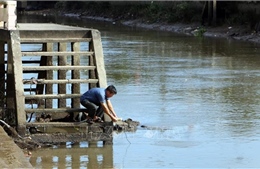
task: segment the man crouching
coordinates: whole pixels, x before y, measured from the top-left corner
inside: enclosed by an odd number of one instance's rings
[[[113,108],[110,98],[114,96],[117,92],[116,88],[112,85],[110,85],[106,88],[92,88],[83,94],[80,98],[80,102],[83,106],[87,108],[88,116],[89,120],[88,118],[87,122],[95,121],[93,122],[102,122],[104,118],[104,112],[110,117],[113,122],[115,122],[119,119],[118,118]]]

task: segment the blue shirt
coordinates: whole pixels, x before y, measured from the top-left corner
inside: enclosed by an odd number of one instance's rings
[[[100,105],[100,103],[104,103],[107,99],[108,101],[108,99],[105,94],[106,94],[105,89],[103,88],[92,88],[86,92],[80,97],[80,101],[87,99],[89,101],[97,105]]]

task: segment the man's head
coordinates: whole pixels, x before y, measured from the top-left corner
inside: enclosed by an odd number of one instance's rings
[[[117,94],[117,90],[116,89],[113,85],[109,85],[106,89],[106,94],[108,98],[114,96],[112,95]]]

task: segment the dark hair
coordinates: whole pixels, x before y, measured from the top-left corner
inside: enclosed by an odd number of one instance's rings
[[[117,94],[117,91],[115,87],[116,86],[110,85],[105,89],[111,92],[112,93]]]

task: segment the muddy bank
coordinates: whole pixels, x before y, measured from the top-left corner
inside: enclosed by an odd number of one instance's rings
[[[214,37],[219,38],[229,38],[237,40],[252,42],[256,43],[260,43],[260,32],[256,32],[250,29],[250,25],[226,25],[214,27],[207,26],[203,26],[199,23],[177,23],[171,24],[163,22],[150,23],[150,22],[142,18],[133,20],[129,20],[121,19],[123,20],[113,19],[116,17],[109,17],[84,15],[81,13],[73,12],[75,13],[67,13],[54,11],[51,9],[46,10],[38,11],[27,11],[24,13],[31,15],[41,15],[45,16],[50,15],[58,15],[66,17],[72,17],[84,19],[89,19],[101,21],[105,22],[109,22],[116,25],[121,24],[127,26],[135,27],[153,30],[172,32],[194,36]]]
[[[163,23],[147,23],[142,20],[142,19],[123,21],[125,20],[119,21],[114,21],[113,19],[100,17],[86,16],[82,16],[75,14],[64,14],[64,16],[69,17],[79,17],[89,19],[97,20],[101,21],[112,22],[112,24],[120,24],[128,26],[148,29],[153,30],[164,31],[184,34],[192,36],[218,37],[219,38],[231,38],[237,40],[247,41],[256,43],[260,43],[260,33],[250,30],[248,26],[226,26],[212,27],[202,26],[198,23],[192,23],[188,24],[180,23],[173,24]]]

